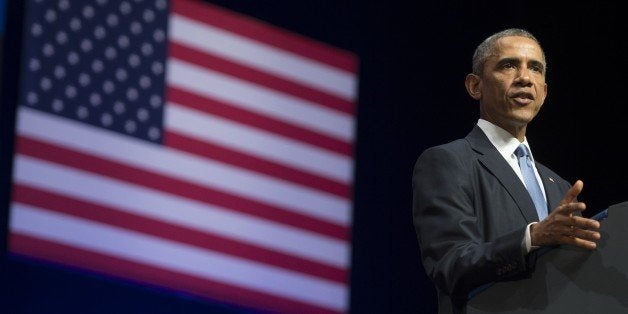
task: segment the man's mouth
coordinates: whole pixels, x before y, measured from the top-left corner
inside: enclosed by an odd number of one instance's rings
[[[514,94],[510,97],[518,103],[522,105],[526,105],[534,101],[534,97],[531,93],[523,92],[519,92]]]

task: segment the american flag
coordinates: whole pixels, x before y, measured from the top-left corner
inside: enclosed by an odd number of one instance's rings
[[[344,313],[348,311],[353,178],[358,59],[354,54],[201,1],[32,0],[26,3],[20,97],[18,106],[9,229],[9,251],[15,254],[50,261],[225,302],[280,312]]]

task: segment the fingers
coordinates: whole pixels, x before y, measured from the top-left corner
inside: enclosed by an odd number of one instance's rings
[[[567,232],[567,234],[560,237],[559,244],[567,244],[579,247],[590,250],[596,249],[597,245],[597,241],[599,241],[601,237],[600,232],[593,230],[582,229],[572,226],[571,226]]]
[[[584,230],[578,229],[574,229],[574,231],[555,237],[555,241],[550,241],[555,244],[564,245],[570,245],[590,250],[597,249],[597,242],[600,238],[600,234],[595,231]]]
[[[563,198],[559,204],[562,205],[567,204],[573,202],[576,198],[581,192],[583,188],[583,183],[581,180],[577,180],[567,192],[564,198]]]
[[[598,230],[600,227],[600,222],[594,219],[585,218],[583,217],[573,216],[569,218],[569,225],[572,227],[579,229],[587,229]]]
[[[556,228],[564,235],[569,237],[582,239],[596,241],[600,239],[600,234],[598,231],[600,227],[600,222],[596,220],[577,216],[572,216],[562,221],[558,221],[555,223],[561,226]]]
[[[587,206],[582,202],[576,202],[578,195],[582,192],[583,184],[582,180],[577,180],[565,194],[564,198],[560,201],[559,205],[548,217],[536,224],[531,226],[531,238],[533,245],[543,245],[566,244],[575,246],[591,250],[596,248],[601,236],[598,230],[600,229],[600,222],[596,220],[583,217],[580,215],[573,215],[574,213],[584,211]]]
[[[593,250],[597,248],[597,244],[596,242],[574,237],[568,237],[564,236],[562,240],[562,244],[567,244],[589,250]]]
[[[572,232],[571,231],[572,237],[572,238],[585,240],[588,241],[592,241],[596,242],[596,241],[600,240],[600,233],[596,231],[579,229],[574,228]]]
[[[584,211],[586,208],[586,204],[582,202],[571,202],[567,203],[562,203],[552,212],[557,214],[554,215],[558,215],[571,216],[572,213]]]
[[[599,231],[600,225],[599,221],[578,216],[573,216],[555,215],[547,219],[530,226],[532,245],[546,245],[565,244],[572,245],[586,249],[594,249],[598,246],[596,244],[601,238]]]
[[[569,229],[568,234],[571,239],[567,239],[565,243],[573,245],[587,249],[594,249],[597,247],[596,242],[600,240],[602,235],[597,231],[600,227],[600,222],[595,220],[579,217],[571,217],[572,225],[568,227]]]
[[[600,239],[600,233],[598,232],[599,228],[599,222],[594,221],[592,222],[587,222],[582,224],[566,226],[563,226],[562,230],[562,234],[573,238],[580,238],[582,239],[596,241]],[[586,228],[580,227],[584,225],[592,227],[590,228]],[[596,226],[593,222],[597,223]]]

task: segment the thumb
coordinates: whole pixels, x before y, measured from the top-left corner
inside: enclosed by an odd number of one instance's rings
[[[572,203],[581,192],[583,188],[583,183],[581,180],[577,180],[572,186],[566,193],[564,198],[561,200],[559,204],[562,205],[570,203]]]

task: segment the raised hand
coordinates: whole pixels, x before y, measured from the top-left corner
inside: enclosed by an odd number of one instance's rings
[[[600,229],[600,222],[596,220],[582,217],[581,212],[587,208],[584,202],[575,202],[576,198],[581,192],[583,188],[583,182],[578,179],[568,191],[557,207],[543,220],[530,226],[531,244],[534,246],[542,246],[567,244],[591,250],[597,248],[597,242],[600,238],[599,227]]]

